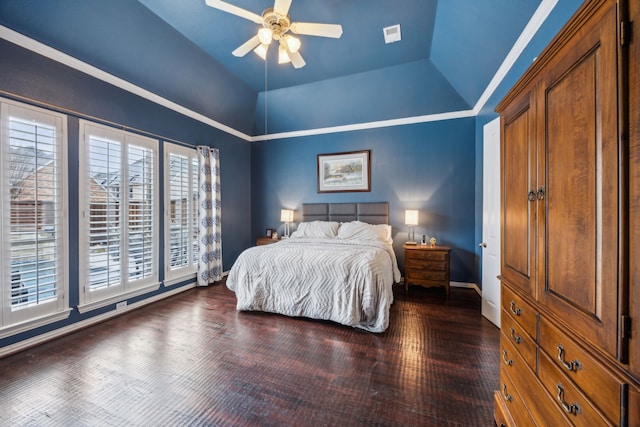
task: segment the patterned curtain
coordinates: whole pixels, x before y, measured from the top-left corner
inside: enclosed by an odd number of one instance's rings
[[[197,286],[207,286],[221,279],[223,270],[222,261],[221,216],[221,203],[219,161],[219,150],[214,148],[198,146],[199,173],[198,180],[199,187],[198,194],[199,205],[198,210],[198,226],[199,254]]]

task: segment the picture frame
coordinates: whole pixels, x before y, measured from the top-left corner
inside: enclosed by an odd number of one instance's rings
[[[273,238],[273,233],[275,230],[271,228],[267,228],[265,234],[266,237],[269,238]]]
[[[317,155],[317,169],[318,193],[345,192],[370,192],[371,177],[370,150],[323,154]]]

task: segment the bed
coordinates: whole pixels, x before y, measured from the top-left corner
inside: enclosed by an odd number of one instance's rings
[[[327,320],[373,332],[384,332],[389,325],[389,310],[393,300],[392,284],[401,281],[391,238],[391,228],[388,224],[388,203],[315,203],[302,205],[302,221],[289,238],[274,244],[253,247],[242,252],[230,270],[226,283],[228,288],[236,293],[238,311],[261,311],[277,313],[289,316]]]

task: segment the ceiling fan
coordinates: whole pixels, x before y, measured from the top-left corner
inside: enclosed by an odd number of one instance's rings
[[[292,0],[275,0],[274,7],[264,10],[261,16],[254,13],[220,0],[206,0],[206,5],[230,13],[262,25],[257,34],[232,52],[233,56],[242,57],[252,50],[265,60],[269,45],[274,40],[279,42],[278,53],[279,63],[291,62],[295,68],[302,68],[306,64],[299,51],[301,44],[300,40],[289,33],[335,38],[340,38],[342,34],[342,25],[334,24],[311,23],[301,22],[292,22],[288,14]]]

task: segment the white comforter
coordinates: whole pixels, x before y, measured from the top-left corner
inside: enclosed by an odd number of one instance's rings
[[[249,248],[240,255],[230,271],[226,282],[229,289],[237,293],[237,310],[268,311],[286,315],[328,320],[374,332],[383,332],[389,325],[389,309],[393,299],[392,284],[401,279],[392,245],[381,241],[347,240],[331,238],[296,238],[274,244]]]

